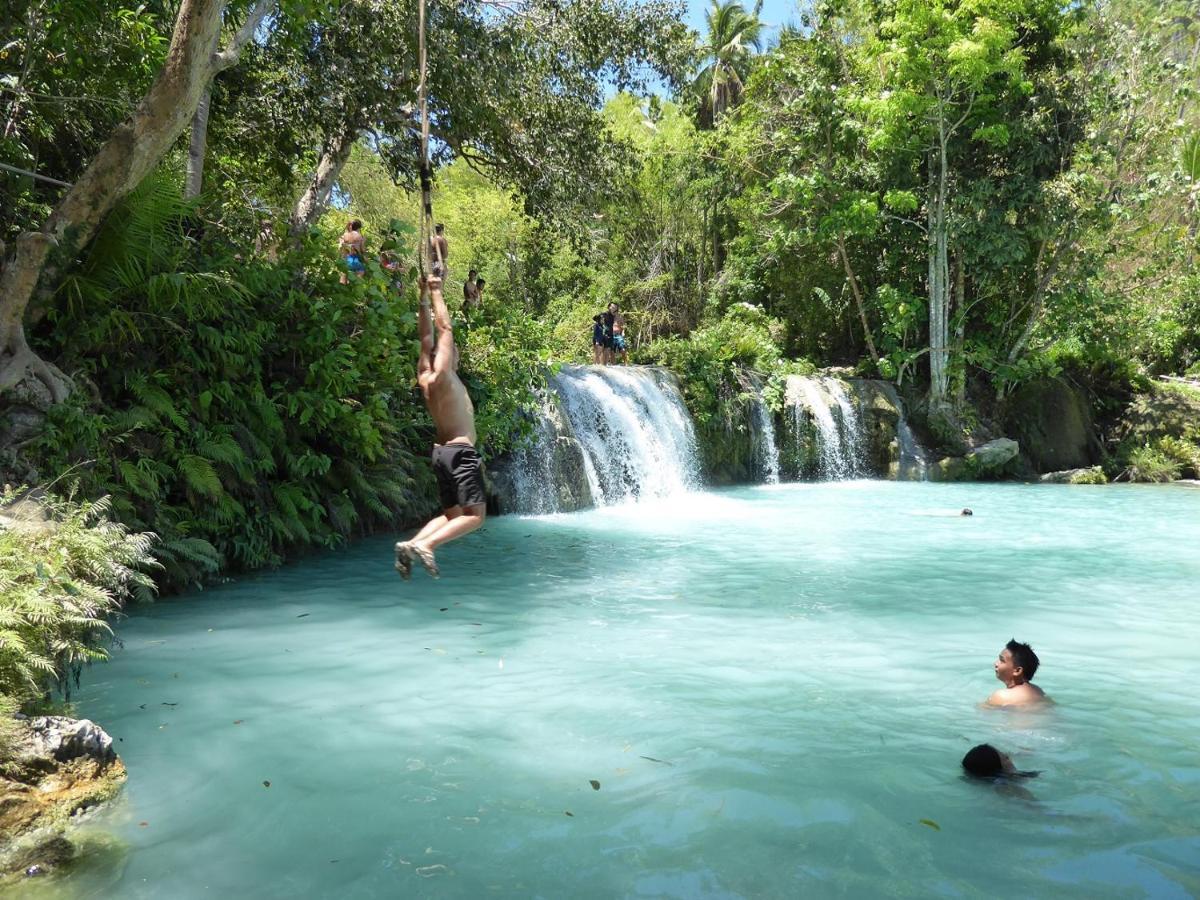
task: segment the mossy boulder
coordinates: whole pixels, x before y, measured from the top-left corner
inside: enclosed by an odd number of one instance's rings
[[[1101,466],[1092,466],[1053,472],[1043,474],[1037,479],[1041,483],[1088,485],[1107,484],[1108,480]]]
[[[1068,382],[1058,378],[1040,378],[1025,383],[1016,389],[1005,405],[1003,424],[1005,433],[1013,435],[1020,445],[1022,454],[1035,472],[1047,472],[1085,468],[1096,462],[1096,443],[1093,437],[1091,416],[1087,398]]]
[[[1018,442],[1008,438],[998,438],[971,449],[965,455],[945,457],[929,470],[931,480],[940,481],[967,481],[996,479],[1012,474],[1013,465],[1018,456],[1020,449]]]

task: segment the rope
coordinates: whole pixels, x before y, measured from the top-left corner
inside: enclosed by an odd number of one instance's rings
[[[427,92],[428,71],[426,41],[426,0],[418,0],[419,69],[418,100],[421,123],[420,164],[421,203],[419,237],[420,245],[418,256],[419,273],[423,276],[426,271],[426,264],[431,248],[434,253],[436,267],[445,275],[440,245],[433,243],[432,179],[429,152],[429,122]]]
[[[61,187],[71,188],[72,184],[7,164],[0,162],[0,169],[6,170],[13,173],[26,176]]]

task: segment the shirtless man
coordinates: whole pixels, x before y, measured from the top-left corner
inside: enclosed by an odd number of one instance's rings
[[[444,226],[441,222],[435,226],[435,233],[430,239],[429,256],[434,277],[444,279],[447,273],[448,259],[448,242],[444,234]]]
[[[463,536],[480,527],[486,515],[486,497],[480,457],[474,445],[477,439],[472,401],[457,373],[459,357],[439,277],[422,280],[418,323],[421,346],[418,367],[418,380],[436,429],[436,442],[431,455],[443,513],[429,521],[411,540],[397,543],[395,547],[395,567],[403,578],[410,578],[413,562],[418,561],[434,579],[440,575],[433,551],[440,545]]]
[[[1042,702],[1046,699],[1043,691],[1031,683],[1039,665],[1038,657],[1028,644],[1016,642],[1015,639],[1009,641],[999,655],[994,667],[996,677],[1005,684],[1004,688],[996,691],[987,699],[987,706],[1013,706],[1033,704]]]
[[[477,306],[479,301],[479,295],[476,283],[478,275],[477,270],[471,269],[468,274],[467,280],[463,286],[463,290],[464,298],[462,308],[464,315]]]

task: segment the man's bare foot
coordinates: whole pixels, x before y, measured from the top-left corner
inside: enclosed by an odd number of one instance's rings
[[[410,565],[412,557],[421,563],[421,564],[432,578],[436,579],[440,578],[440,571],[437,564],[432,550],[415,543],[408,543],[406,546],[406,553],[410,556]]]
[[[395,546],[395,569],[400,575],[402,579],[407,580],[411,579],[412,567],[412,557],[409,552],[411,545],[409,542],[397,542]]]

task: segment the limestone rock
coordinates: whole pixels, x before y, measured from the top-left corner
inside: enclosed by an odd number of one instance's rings
[[[1100,466],[1077,468],[1047,473],[1040,476],[1038,480],[1042,483],[1069,484],[1107,484],[1107,478]]]
[[[949,481],[983,480],[1000,477],[1006,473],[1009,466],[1018,455],[1020,448],[1017,441],[1006,438],[997,438],[972,449],[962,456],[944,457],[931,471],[934,480]]]
[[[1094,462],[1091,414],[1086,397],[1068,383],[1058,378],[1041,378],[1022,384],[1008,400],[1004,423],[1006,431],[1015,435],[1030,464],[1038,473],[1086,467]]]
[[[96,806],[116,795],[125,778],[125,767],[113,750],[112,739],[93,722],[56,716],[20,718],[13,756],[0,776],[0,893],[9,879],[22,877],[31,868],[45,873],[73,857],[73,832],[69,829],[76,814]]]
[[[116,758],[111,737],[101,728],[87,719],[76,720],[60,716],[43,716],[29,719],[30,739],[37,755],[49,756],[60,762],[87,756],[101,762],[109,762]]]

